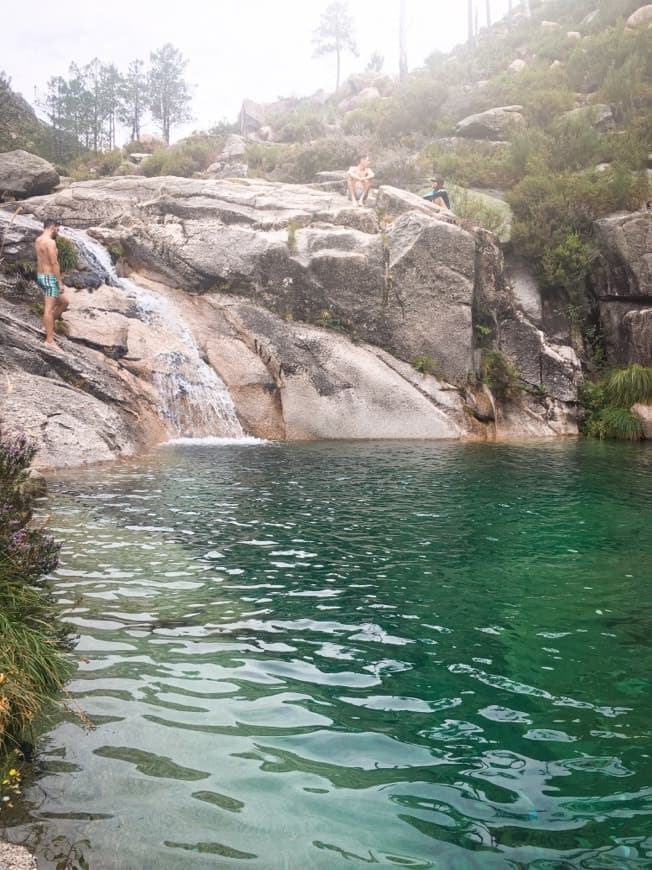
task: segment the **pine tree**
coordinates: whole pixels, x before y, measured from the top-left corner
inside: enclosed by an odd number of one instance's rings
[[[319,24],[313,33],[314,56],[316,57],[335,52],[337,61],[336,86],[336,92],[340,85],[341,63],[341,55],[346,49],[358,57],[357,46],[353,34],[353,22],[349,13],[348,4],[345,0],[338,0],[329,4],[323,14]]]
[[[169,43],[150,55],[151,66],[149,74],[149,107],[153,117],[160,125],[164,140],[169,144],[171,125],[190,120],[192,116],[190,110],[191,96],[190,87],[183,77],[184,72],[188,62],[177,49]]]
[[[129,64],[127,73],[122,80],[120,92],[119,120],[130,128],[130,137],[132,141],[140,140],[142,118],[148,101],[147,77],[144,71],[144,65],[142,60],[136,59]]]

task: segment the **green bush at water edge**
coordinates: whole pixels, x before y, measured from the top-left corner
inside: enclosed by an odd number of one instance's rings
[[[18,782],[18,775],[14,768],[20,756],[21,745],[28,735],[36,716],[47,703],[58,696],[68,672],[68,662],[64,652],[67,645],[67,631],[58,620],[58,611],[43,583],[43,576],[53,570],[57,562],[59,546],[32,522],[33,498],[28,489],[28,469],[35,453],[35,447],[23,436],[10,437],[0,432],[0,638],[0,813],[4,804],[10,803]]]
[[[580,398],[584,411],[584,417],[581,427],[584,434],[602,439],[632,440],[637,441],[643,437],[641,420],[629,410],[635,403],[652,403],[652,367],[645,367],[638,364],[633,364],[627,367],[613,371],[597,382],[586,381],[581,391]]]

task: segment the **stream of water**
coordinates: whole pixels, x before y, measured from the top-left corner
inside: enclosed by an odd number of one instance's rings
[[[295,445],[212,441],[165,446],[141,461],[57,476],[42,510],[51,514],[51,529],[65,543],[53,589],[78,637],[78,669],[68,691],[94,725],[90,732],[72,711],[48,723],[39,745],[34,781],[9,836],[30,841],[47,868],[54,836],[80,843],[91,867],[109,870],[172,870],[178,868],[357,868],[371,865],[422,868],[652,868],[652,538],[652,450],[643,446],[574,442],[518,446],[447,443]]]

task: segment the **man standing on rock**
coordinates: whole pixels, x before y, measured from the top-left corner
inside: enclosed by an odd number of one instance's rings
[[[35,248],[37,259],[37,282],[44,292],[44,300],[43,323],[45,331],[45,344],[54,349],[59,349],[54,339],[54,328],[55,320],[59,318],[68,307],[69,303],[65,295],[65,288],[62,281],[55,239],[58,232],[57,222],[48,218],[44,223],[44,232],[35,240]]]

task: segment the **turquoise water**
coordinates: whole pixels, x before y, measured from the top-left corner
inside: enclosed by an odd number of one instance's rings
[[[652,868],[652,542],[651,449],[636,445],[566,442],[540,445],[362,444],[167,446],[142,461],[79,472],[54,479],[45,509],[64,546],[54,589],[79,637],[79,667],[68,691],[95,726],[89,733],[72,713],[54,722],[40,744],[36,781],[27,793],[30,822],[13,830],[15,839],[28,833],[43,857],[53,836],[90,840],[84,851],[93,868],[333,868],[375,865],[420,868]]]

